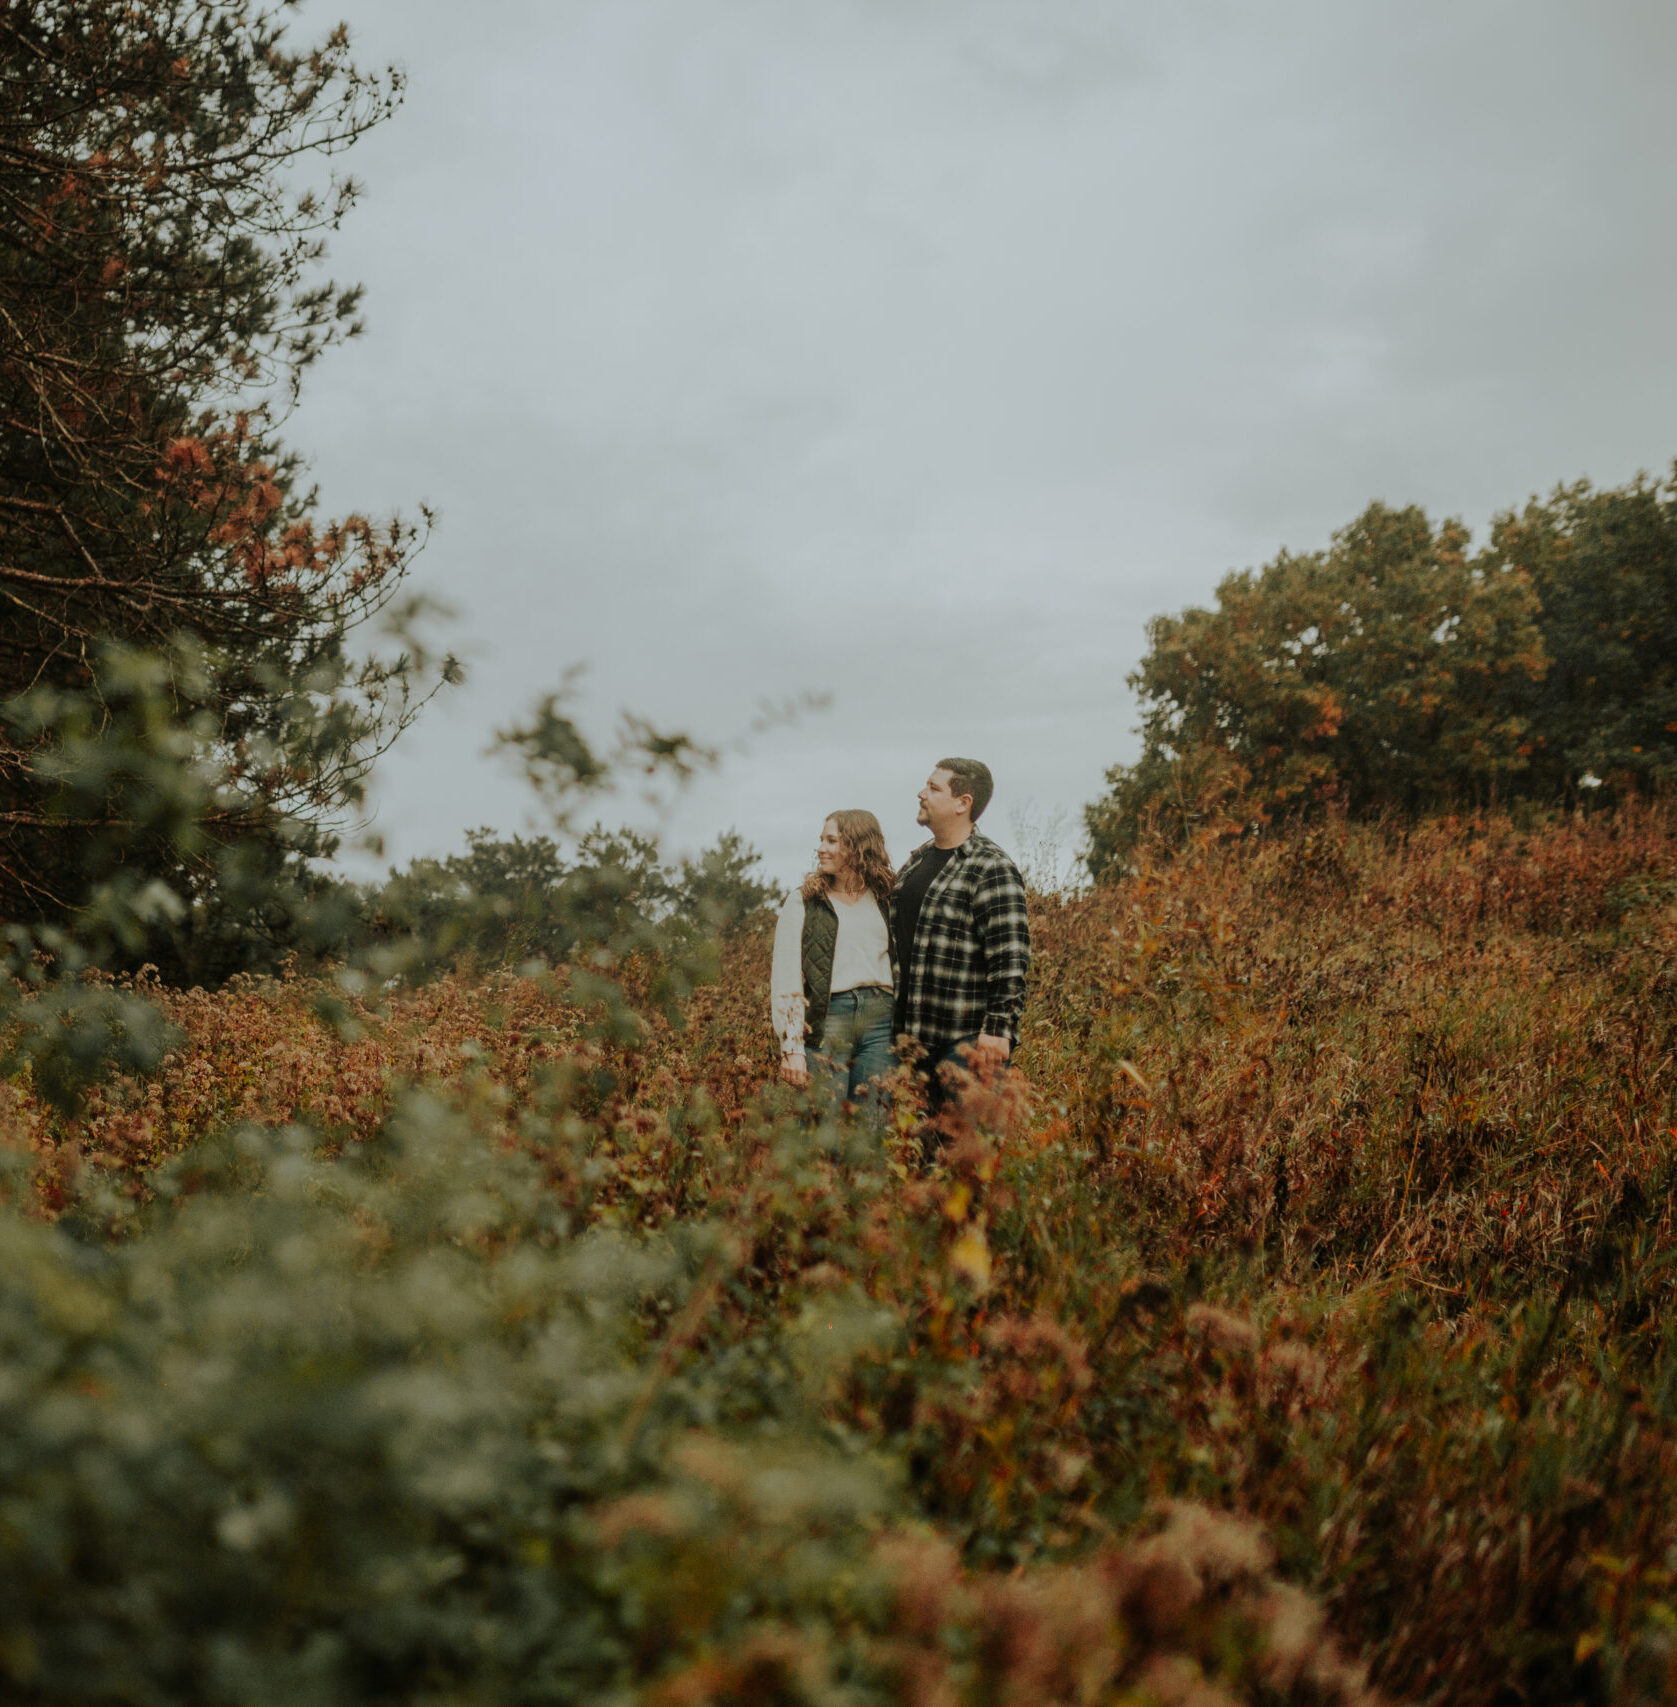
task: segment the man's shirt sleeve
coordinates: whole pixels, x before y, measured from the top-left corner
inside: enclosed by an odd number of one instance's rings
[[[1017,869],[1005,858],[981,876],[973,897],[974,924],[985,955],[985,1034],[1016,1039],[1025,996],[1031,953],[1025,887]]]

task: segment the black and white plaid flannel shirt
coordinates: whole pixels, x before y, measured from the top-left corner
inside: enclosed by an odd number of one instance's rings
[[[1030,960],[1030,942],[1024,881],[1014,863],[996,843],[975,830],[958,848],[924,895],[909,963],[898,968],[897,1032],[912,1035],[932,1058],[960,1040],[984,1033],[1017,1041]],[[899,883],[934,846],[928,841],[910,855],[899,875]],[[893,933],[896,926],[896,899],[893,895]]]

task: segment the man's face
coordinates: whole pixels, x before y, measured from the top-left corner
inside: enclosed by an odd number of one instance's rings
[[[931,829],[935,837],[944,829],[958,824],[970,814],[971,795],[956,796],[951,789],[951,773],[942,768],[932,772],[919,795],[918,823]]]

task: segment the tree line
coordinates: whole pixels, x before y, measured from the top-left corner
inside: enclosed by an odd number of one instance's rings
[[[1373,504],[1317,553],[1283,552],[1263,568],[1232,573],[1218,586],[1215,605],[1152,620],[1144,659],[1129,679],[1142,700],[1141,756],[1108,772],[1108,792],[1086,810],[1091,865],[1097,876],[1120,872],[1143,834],[1184,837],[1207,825],[1239,829],[1336,806],[1354,816],[1404,815],[1525,800],[1566,807],[1661,791],[1677,777],[1677,472],[1604,490],[1581,481],[1498,517],[1477,551],[1460,521],[1434,524],[1420,508]]]

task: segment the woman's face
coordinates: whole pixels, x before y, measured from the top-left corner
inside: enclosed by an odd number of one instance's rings
[[[834,821],[829,818],[823,826],[817,849],[817,867],[823,875],[837,879],[843,879],[850,871],[850,860]]]

